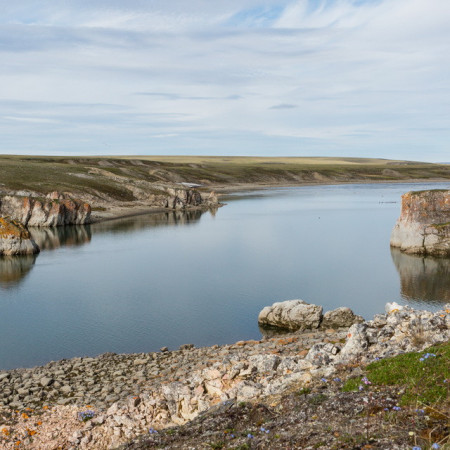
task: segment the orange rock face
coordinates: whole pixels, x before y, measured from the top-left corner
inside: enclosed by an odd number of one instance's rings
[[[45,198],[26,197],[6,196],[0,199],[0,213],[20,222],[27,226],[40,226],[49,227],[90,223],[91,209],[89,204],[73,199],[66,195],[54,191]]]
[[[430,191],[408,192],[402,196],[402,206],[400,218],[401,221],[410,221],[423,224],[431,224],[444,223],[450,220],[450,191],[446,190],[428,190]]]
[[[33,254],[39,252],[39,248],[36,243],[32,240],[29,232],[22,224],[18,222],[5,217],[0,217],[0,255],[14,255]]]
[[[427,254],[439,256],[450,256],[450,190],[428,190],[430,191],[411,192],[407,193],[402,196],[402,205],[401,214],[391,234],[391,247],[397,247],[408,253]]]
[[[20,223],[13,220],[9,220],[6,218],[0,217],[0,238],[9,238],[26,239],[30,239],[30,234],[26,228]]]

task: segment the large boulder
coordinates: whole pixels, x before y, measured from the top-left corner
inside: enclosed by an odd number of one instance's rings
[[[19,255],[34,254],[39,252],[39,247],[31,238],[31,236],[27,229],[20,223],[5,217],[0,217],[0,255]]]
[[[402,196],[401,214],[394,227],[391,234],[390,245],[398,248],[406,253],[425,254],[437,256],[450,256],[450,190],[430,190],[428,191],[408,192]]]
[[[265,307],[259,314],[258,319],[258,323],[263,326],[271,326],[294,331],[310,329],[316,329],[319,327],[322,317],[323,307],[307,303],[302,300],[290,300],[288,301],[274,303],[272,306]]]
[[[0,199],[0,213],[22,223],[26,226],[49,227],[90,223],[91,211],[90,205],[81,201],[72,198],[67,194],[62,194],[54,192],[43,198],[37,197],[6,196]]]
[[[354,313],[350,308],[346,307],[340,307],[334,310],[329,311],[324,314],[321,326],[324,328],[347,328],[351,326],[356,323],[360,323],[364,322],[363,316],[355,315]]]

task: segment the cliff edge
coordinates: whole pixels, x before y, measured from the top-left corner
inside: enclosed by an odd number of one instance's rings
[[[402,251],[408,253],[450,257],[450,190],[427,190],[429,191],[408,192],[402,196],[401,214],[392,231],[390,243],[391,247],[398,247]]]
[[[33,241],[29,232],[22,224],[5,217],[0,217],[0,256],[5,255],[26,255],[38,253],[40,249],[37,244]]]

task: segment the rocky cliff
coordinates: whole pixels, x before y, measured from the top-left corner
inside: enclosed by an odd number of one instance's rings
[[[31,238],[31,236],[27,229],[20,223],[5,217],[0,217],[0,255],[17,255],[34,254],[39,252],[39,248],[35,242]]]
[[[402,201],[401,214],[392,232],[390,243],[392,247],[397,247],[408,253],[422,254],[438,256],[450,256],[450,190],[429,190],[431,191],[408,192],[402,196]]]
[[[79,224],[86,224],[90,222],[91,208],[89,204],[78,200],[72,199],[69,195],[54,192],[44,197],[36,197],[6,196],[0,199],[0,214],[10,217],[26,226],[38,226],[50,227]]]

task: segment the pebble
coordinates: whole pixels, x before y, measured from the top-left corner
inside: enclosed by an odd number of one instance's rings
[[[196,348],[189,343],[178,350],[133,354],[120,354],[108,353],[92,358],[76,358],[49,363],[40,367],[0,372],[0,413],[12,409],[22,411],[26,408],[37,409],[45,405],[61,405],[56,408],[73,407],[73,415],[85,408],[95,409],[94,429],[87,428],[74,434],[71,443],[76,448],[107,448],[145,431],[147,427],[161,428],[185,423],[212,406],[228,400],[249,401],[282,392],[293,383],[306,385],[314,377],[331,377],[338,365],[353,360],[362,363],[408,351],[416,351],[450,338],[450,304],[439,312],[417,311],[407,307],[367,322],[354,325],[348,329],[337,329],[333,334],[327,330],[270,337],[259,341],[241,341],[231,345]],[[387,335],[385,329],[393,330]]]

